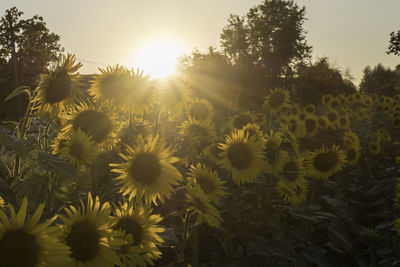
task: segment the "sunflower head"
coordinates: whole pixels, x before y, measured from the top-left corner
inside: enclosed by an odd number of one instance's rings
[[[204,222],[213,227],[218,227],[222,220],[220,215],[217,209],[211,204],[211,200],[209,198],[201,188],[198,184],[194,184],[188,183],[186,186],[186,201],[189,205],[187,210],[196,216],[196,224],[200,224]]]
[[[112,164],[111,166],[116,167],[112,171],[120,175],[116,178],[124,195],[129,195],[130,198],[136,197],[140,198],[144,197],[144,200],[148,203],[152,203],[157,204],[157,198],[163,202],[165,197],[169,197],[173,191],[173,185],[177,185],[181,179],[181,175],[177,169],[172,164],[178,162],[177,158],[171,156],[172,152],[168,149],[164,147],[163,143],[158,142],[158,137],[152,138],[146,142],[143,138],[139,137],[136,145],[132,147],[127,146],[125,154],[119,154],[126,162],[119,164]]]
[[[304,159],[300,157],[296,157],[292,156],[293,157],[284,157],[282,160],[282,166],[279,175],[283,183],[291,184],[292,185],[300,183],[304,180],[304,172],[303,161]]]
[[[322,104],[325,106],[329,105],[330,101],[332,100],[333,96],[329,94],[325,94],[327,95],[323,95],[322,98]]]
[[[259,143],[260,143],[261,146],[264,146],[265,139],[261,130],[260,131],[260,126],[259,126],[256,124],[248,124],[242,128],[246,135],[247,133],[248,137],[249,138],[250,138],[254,137],[255,141]]]
[[[126,126],[121,129],[119,133],[120,139],[120,143],[123,145],[134,145],[136,141],[139,136],[142,136],[145,140],[151,137],[152,135],[151,123],[147,121],[139,119],[135,119],[127,124]]]
[[[269,95],[265,98],[263,106],[266,110],[274,112],[278,111],[284,107],[289,103],[289,99],[290,99],[288,91],[280,88],[276,88],[276,89],[270,91]]]
[[[311,114],[315,114],[316,110],[316,108],[314,104],[310,104],[304,107],[304,111]]]
[[[347,129],[349,128],[350,122],[349,117],[347,115],[343,115],[339,117],[338,124],[340,128]]]
[[[233,129],[241,129],[248,124],[251,124],[255,122],[255,118],[253,114],[249,112],[243,112],[245,113],[238,114],[232,117],[231,121],[230,123]]]
[[[323,148],[316,151],[312,152],[306,162],[307,170],[308,174],[316,178],[326,178],[330,176],[340,170],[346,162],[345,155],[344,151],[340,150],[338,146],[335,145],[331,148],[327,148],[323,147]]]
[[[204,165],[199,163],[191,166],[189,174],[189,179],[191,179],[194,183],[198,184],[205,194],[209,197],[211,201],[217,203],[220,198],[226,194],[224,186],[225,182],[221,180],[218,176],[217,172],[216,172]]]
[[[359,138],[357,134],[351,131],[346,131],[343,137],[343,142],[344,146],[348,148],[353,147],[360,147],[360,143]]]
[[[334,110],[338,109],[341,106],[341,102],[339,98],[335,97],[333,97],[329,103],[329,107]]]
[[[69,54],[63,57],[61,64],[55,68],[55,70],[46,75],[42,75],[40,84],[36,89],[37,95],[34,100],[40,104],[39,108],[40,112],[54,112],[56,113],[64,111],[67,106],[73,104],[75,100],[77,100],[80,95],[80,91],[79,87],[80,83],[78,74],[73,74],[83,65],[80,63],[75,63],[75,56]]]
[[[40,266],[62,266],[68,262],[68,248],[60,243],[54,238],[54,234],[49,226],[56,218],[56,217],[39,224],[40,218],[44,209],[44,204],[40,204],[28,222],[26,217],[28,202],[26,196],[22,202],[19,211],[16,213],[12,205],[8,205],[11,218],[9,219],[4,211],[0,208],[0,258],[2,266],[25,266],[29,267]]]
[[[303,179],[300,183],[296,184],[290,184],[279,181],[276,186],[276,190],[278,194],[282,197],[284,201],[292,205],[296,205],[301,203],[305,201],[307,197],[308,193],[308,187],[306,181]]]
[[[346,160],[348,165],[354,165],[358,162],[360,154],[359,148],[357,147],[351,147],[347,149],[346,148],[345,154],[346,152]]]
[[[370,153],[376,155],[374,154],[379,154],[381,151],[381,145],[379,141],[371,141],[373,142],[369,142],[368,146]]]
[[[219,155],[222,159],[217,163],[230,172],[235,183],[239,185],[245,182],[250,182],[255,179],[257,174],[261,169],[263,164],[262,155],[262,148],[255,141],[254,137],[249,139],[247,134],[245,134],[243,130],[236,130],[229,136],[227,136],[224,144],[219,144],[219,148],[223,151]]]
[[[206,99],[195,99],[188,104],[186,110],[187,115],[189,118],[193,118],[194,120],[203,121],[211,121],[214,113],[212,106]]]
[[[339,114],[334,110],[330,110],[326,115],[326,117],[328,120],[330,126],[333,127],[331,126],[336,126],[337,123],[339,119]]]
[[[81,206],[79,210],[72,206],[65,209],[66,216],[59,216],[64,224],[60,225],[61,231],[61,240],[70,248],[70,257],[71,265],[86,266],[92,266],[100,263],[106,266],[114,264],[119,264],[119,258],[115,252],[124,241],[111,243],[111,240],[116,238],[111,230],[111,222],[109,219],[111,209],[108,202],[101,205],[99,198],[93,199],[89,192],[86,206],[81,200]]]
[[[318,127],[320,128],[324,128],[328,126],[328,121],[326,117],[327,116],[319,116],[318,119]]]
[[[319,125],[317,118],[318,117],[312,116],[307,116],[304,121],[304,125],[305,127],[306,133],[308,136],[312,136],[317,132]]]

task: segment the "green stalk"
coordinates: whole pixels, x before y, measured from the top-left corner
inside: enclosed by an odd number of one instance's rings
[[[186,243],[188,237],[188,233],[190,216],[189,217],[187,210],[184,219],[184,225],[182,237],[181,241],[180,248],[178,256],[178,263],[182,263],[184,259],[184,251]]]

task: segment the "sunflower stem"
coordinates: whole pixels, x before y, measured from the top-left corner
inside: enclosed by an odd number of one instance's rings
[[[190,216],[189,217],[188,212],[187,210],[184,219],[184,224],[182,237],[181,241],[180,248],[178,256],[178,263],[182,263],[184,259],[184,251],[188,235],[189,224]]]
[[[195,225],[193,228],[193,252],[192,263],[193,267],[197,267],[198,265],[198,231],[199,225]]]

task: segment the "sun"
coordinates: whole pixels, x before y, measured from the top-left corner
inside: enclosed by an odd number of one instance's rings
[[[173,40],[169,38],[157,38],[146,42],[137,50],[136,55],[133,61],[133,65],[144,71],[144,73],[150,75],[152,79],[161,79],[166,77],[172,74],[176,71],[176,66],[178,57],[184,54],[183,46],[177,41]]]

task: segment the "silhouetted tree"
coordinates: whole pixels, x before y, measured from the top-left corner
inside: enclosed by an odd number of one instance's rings
[[[23,12],[19,11],[16,7],[14,7],[5,11],[5,15],[0,20],[0,102],[3,102],[5,97],[18,86],[23,85],[27,85],[33,88],[36,84],[38,75],[47,71],[51,64],[57,62],[60,58],[63,49],[59,43],[60,36],[50,32],[41,16],[36,15],[28,19],[21,19]],[[20,96],[13,100],[17,105],[8,104],[7,107],[13,106],[13,110],[5,111],[5,105],[1,104],[0,114],[4,116],[7,113],[15,115],[24,111],[25,103],[23,103],[23,96]],[[18,111],[14,108],[17,106]]]
[[[360,84],[360,92],[368,94],[379,94],[387,96],[392,96],[400,92],[400,72],[395,70],[391,70],[390,68],[386,68],[380,64],[372,68],[369,66],[366,67],[363,72],[363,77]]]
[[[391,32],[390,37],[389,45],[388,50],[386,53],[388,54],[392,54],[400,56],[400,30],[396,32]]]
[[[279,87],[289,87],[286,83],[293,73],[293,68],[295,64],[301,62],[310,56],[311,48],[306,42],[305,33],[306,33],[302,27],[305,20],[305,7],[300,8],[294,1],[282,0],[267,0],[262,4],[250,9],[246,16],[242,17],[235,15],[231,15],[221,34],[221,46],[231,62],[235,64],[255,66],[260,69],[264,76],[265,86],[264,90]]]
[[[347,95],[355,92],[356,88],[351,80],[342,76],[344,76],[340,70],[330,65],[327,58],[322,58],[311,64],[302,64],[298,66],[297,76],[294,82],[293,95],[298,101],[304,104],[315,104],[320,103],[322,96],[326,94],[336,95],[341,94]]]

